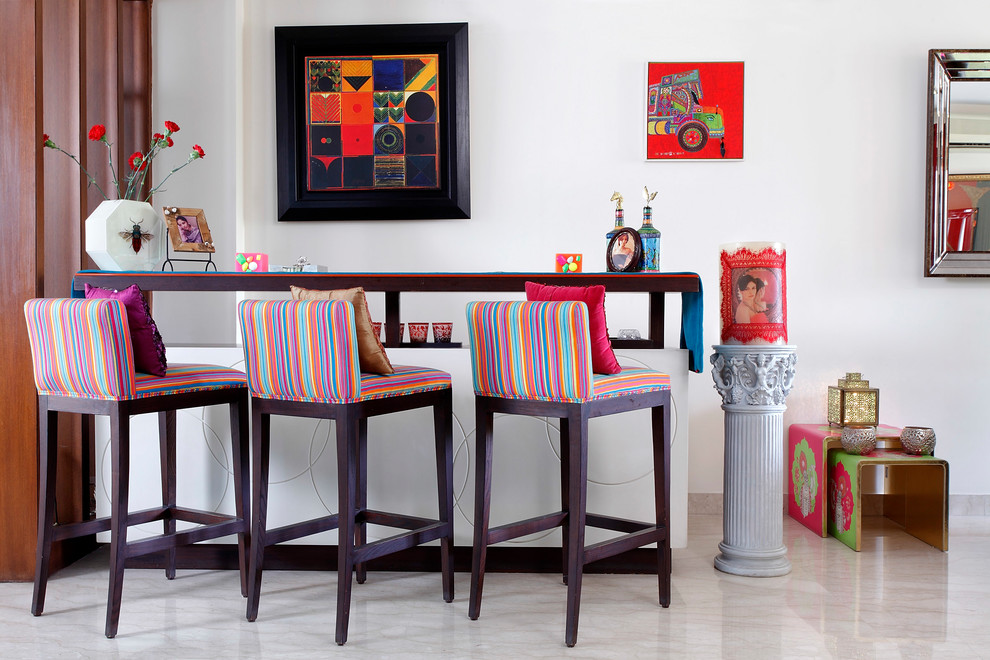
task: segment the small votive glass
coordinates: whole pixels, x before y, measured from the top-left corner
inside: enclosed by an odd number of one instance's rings
[[[409,327],[410,343],[425,343],[426,341],[429,327],[429,323],[409,323]]]
[[[433,338],[435,343],[451,343],[452,326],[452,322],[433,322],[432,325]]]
[[[915,455],[932,455],[936,442],[936,438],[934,430],[929,427],[907,426],[902,429],[900,437],[900,441],[905,453]]]
[[[861,455],[869,454],[875,450],[877,445],[876,436],[876,427],[865,425],[847,425],[842,428],[840,440],[842,446],[845,451],[850,454]]]

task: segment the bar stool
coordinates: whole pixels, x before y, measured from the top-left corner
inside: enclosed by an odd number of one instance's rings
[[[480,614],[487,546],[493,544],[561,526],[563,534],[564,581],[567,585],[566,645],[576,644],[583,569],[590,562],[657,542],[659,601],[664,608],[670,605],[669,483],[670,465],[670,399],[669,376],[649,369],[624,369],[616,375],[597,375],[592,373],[587,306],[582,302],[501,302],[470,302],[467,311],[476,402],[477,451],[476,462],[475,523],[469,617],[475,621]],[[560,419],[561,486],[561,511],[493,528],[489,528],[492,470],[494,413],[546,416]],[[656,511],[656,523],[644,523],[586,512],[588,457],[588,422],[591,418],[639,409],[651,409]],[[585,547],[585,525],[620,532],[620,536]]]
[[[234,369],[200,364],[170,365],[164,377],[134,372],[132,347],[125,308],[120,301],[103,299],[32,299],[24,307],[32,355],[39,410],[39,523],[32,613],[37,616],[43,613],[53,542],[111,531],[109,585],[105,635],[111,639],[117,634],[125,559],[165,550],[167,579],[175,577],[175,547],[237,533],[242,597],[247,593],[246,543],[249,529],[248,492],[248,393],[244,374]],[[230,408],[235,504],[235,516],[176,507],[175,411],[182,408],[227,404]],[[111,465],[111,516],[75,523],[55,523],[57,435],[58,411],[109,416]],[[154,412],[159,414],[159,447],[161,460],[162,506],[154,509],[128,512],[129,468],[131,448],[130,415]],[[128,542],[128,526],[163,520],[164,535]],[[176,521],[196,523],[200,526],[176,532]]]
[[[451,551],[453,542],[452,439],[452,403],[449,373],[427,368],[395,366],[395,373],[387,376],[360,372],[353,306],[350,302],[321,300],[273,301],[242,301],[238,307],[252,406],[253,496],[254,500],[247,619],[254,622],[258,614],[265,547],[333,529],[338,529],[338,566],[336,643],[346,643],[353,571],[357,571],[357,582],[364,583],[366,574],[365,562],[437,539],[440,539],[443,600],[452,602],[454,589]],[[270,416],[279,415],[336,420],[338,483],[338,513],[273,529],[266,529],[270,448]],[[436,520],[367,509],[367,420],[371,416],[432,406],[434,418],[439,514]],[[409,530],[385,539],[367,542],[366,523]]]

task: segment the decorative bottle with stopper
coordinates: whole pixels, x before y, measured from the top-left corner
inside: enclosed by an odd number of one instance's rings
[[[660,244],[661,232],[652,226],[652,209],[650,204],[658,192],[649,193],[648,188],[644,185],[643,196],[646,201],[643,211],[643,222],[641,228],[637,231],[640,235],[642,246],[642,255],[640,263],[640,271],[658,272],[660,268]]]
[[[622,194],[617,191],[614,191],[609,201],[616,201],[615,216],[615,227],[606,234],[606,245],[608,245],[616,233],[624,227],[624,212],[622,206],[623,198]]]

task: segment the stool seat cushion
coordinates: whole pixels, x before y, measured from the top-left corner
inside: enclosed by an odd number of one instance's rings
[[[595,374],[593,388],[593,399],[601,399],[638,392],[651,392],[670,389],[670,376],[664,373],[644,368],[624,368],[619,374],[605,375]]]
[[[142,373],[135,373],[135,398],[146,398],[155,396],[212,390],[246,387],[247,381],[244,373],[236,369],[206,364],[169,364],[164,377],[158,377]]]
[[[361,372],[361,396],[359,400],[368,400],[407,395],[422,392],[449,389],[451,385],[451,377],[449,373],[426,367],[393,365],[394,373],[390,375],[383,375]]]
[[[270,396],[264,392],[255,392],[254,396],[261,398],[304,402],[344,404],[414,394],[422,392],[449,389],[451,385],[451,378],[449,373],[426,367],[393,365],[394,373],[390,375],[383,375],[364,372],[360,373],[360,396],[343,398],[329,398],[313,396],[293,396],[282,393],[278,396]]]

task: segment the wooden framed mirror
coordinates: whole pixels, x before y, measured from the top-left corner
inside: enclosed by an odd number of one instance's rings
[[[929,95],[927,140],[927,176],[925,254],[925,276],[990,276],[990,194],[986,194],[990,189],[990,50],[961,50],[938,49],[929,51]]]

